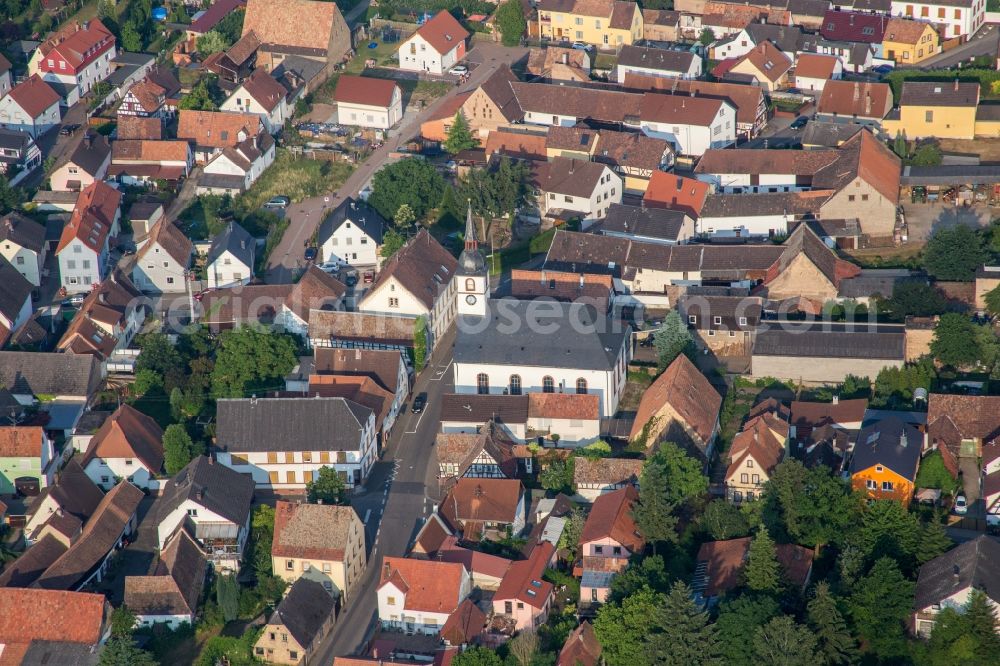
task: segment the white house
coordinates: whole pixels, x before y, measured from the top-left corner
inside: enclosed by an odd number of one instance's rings
[[[366,479],[377,456],[375,416],[372,410],[346,398],[256,398],[219,400],[217,406],[218,422],[216,432],[219,462],[253,478],[259,487],[275,490],[302,490],[316,475],[321,467],[334,467],[348,489],[354,489]]]
[[[212,457],[200,456],[190,462],[185,468],[166,483],[159,501],[157,529],[158,546],[162,549],[172,534],[184,525],[191,528],[197,541],[214,565],[223,570],[238,571],[250,529],[251,507],[255,485],[250,475],[240,474],[217,462]]]
[[[159,485],[154,479],[161,474],[164,460],[164,452],[162,443],[163,431],[152,418],[127,405],[122,405],[109,417],[93,436],[81,460],[81,465],[89,478],[106,491],[125,478],[138,487],[144,489],[157,489]]]
[[[222,104],[220,110],[225,111],[257,114],[261,117],[269,133],[275,133],[283,127],[285,120],[290,118],[292,114],[287,99],[287,90],[263,68],[258,68],[234,90]]]
[[[318,243],[321,257],[324,262],[337,260],[352,266],[378,266],[382,260],[379,252],[382,242],[383,233],[387,226],[386,222],[376,210],[360,199],[347,198],[325,218],[318,231]]]
[[[736,109],[730,102],[717,99],[679,95],[645,94],[641,103],[641,129],[646,135],[668,140],[678,154],[699,156],[711,148],[724,148],[736,142]]]
[[[398,316],[407,315],[426,318],[428,327],[427,349],[429,354],[436,340],[444,334],[455,319],[456,309],[456,287],[453,279],[457,266],[457,260],[426,231],[423,227],[406,245],[387,260],[373,285],[358,306],[358,311]]]
[[[119,231],[121,193],[101,181],[96,181],[81,191],[69,222],[63,229],[56,251],[59,264],[61,284],[70,293],[89,292],[93,285],[102,281],[107,276],[110,260],[110,240],[117,236]]]
[[[442,10],[423,25],[406,40],[402,42],[397,52],[401,70],[425,72],[439,75],[443,74],[465,57],[466,51],[466,40],[470,35],[447,10]]]
[[[38,167],[42,164],[42,152],[30,135],[26,132],[0,128],[0,173],[7,175],[10,185],[16,185],[32,173]]]
[[[539,206],[544,215],[565,219],[569,217],[581,217],[583,228],[587,228],[595,221],[605,217],[611,205],[621,203],[624,186],[622,179],[606,164],[581,160],[573,158],[557,157],[539,167],[538,187],[539,191]]]
[[[456,393],[498,394],[545,393],[596,394],[600,399],[600,416],[607,418],[615,413],[625,384],[626,366],[630,358],[630,330],[628,326],[601,313],[583,303],[563,303],[547,301],[525,301],[506,298],[490,300],[487,317],[463,316],[454,347],[454,381]]]
[[[59,95],[37,75],[33,75],[16,86],[0,100],[0,128],[26,132],[34,139],[57,126],[61,119]]]
[[[132,270],[132,280],[143,293],[160,293],[183,292],[187,290],[187,271],[194,253],[194,245],[174,222],[164,217],[153,225],[146,240],[139,249]]]
[[[334,100],[337,105],[337,122],[343,125],[367,127],[386,130],[394,126],[402,119],[403,112],[401,88],[391,79],[342,75],[337,82]]]
[[[246,138],[233,147],[227,147],[210,159],[204,168],[196,189],[197,194],[225,194],[236,195],[246,191],[275,160],[275,141],[267,132],[262,132],[253,137]]]
[[[914,613],[912,619],[912,626],[916,634],[925,638],[931,635],[938,614],[947,607],[962,613],[972,593],[976,588],[986,595],[987,604],[995,614],[1000,606],[999,596],[995,586],[988,584],[996,578],[995,563],[1000,555],[1000,543],[993,536],[981,535],[956,547],[920,566],[914,593]]]
[[[625,45],[620,48],[615,69],[615,80],[620,84],[624,84],[626,73],[636,73],[668,78],[693,79],[700,77],[702,73],[702,57],[687,50],[671,50]]]
[[[377,591],[379,618],[382,628],[429,635],[437,635],[449,617],[471,592],[471,580],[468,572],[461,563],[390,557],[386,556],[383,560],[380,582]]]
[[[794,75],[795,86],[804,93],[821,93],[828,80],[842,79],[843,74],[843,64],[838,56],[808,53],[800,53],[796,60]]]
[[[248,284],[253,277],[256,258],[256,240],[241,226],[230,220],[224,230],[214,237],[206,259],[207,286],[211,289],[228,287]]]
[[[53,83],[65,91],[65,105],[72,106],[97,84],[112,74],[112,63],[117,53],[115,36],[97,19],[81,22],[75,21],[62,27],[36,49],[28,63],[28,72]]]
[[[0,255],[14,266],[25,279],[35,287],[41,286],[42,271],[47,247],[45,241],[45,227],[37,222],[15,211],[0,217]]]
[[[941,37],[942,41],[962,37],[968,39],[985,23],[986,4],[985,0],[939,0],[935,2],[916,2],[908,0],[891,0],[891,15],[921,21],[928,21],[941,26]]]

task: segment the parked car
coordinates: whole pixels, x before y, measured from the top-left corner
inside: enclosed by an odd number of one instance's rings
[[[809,118],[805,116],[798,116],[790,125],[790,129],[797,130],[802,128],[809,122]]]
[[[68,297],[61,302],[61,305],[68,307],[78,307],[82,304],[86,297],[86,294],[75,294]]]
[[[59,134],[63,136],[69,136],[71,135],[80,128],[80,124],[67,124],[60,128]]]
[[[358,277],[356,273],[351,273],[346,276],[344,281],[347,287],[353,287],[357,285],[358,281]]]
[[[886,75],[892,72],[894,67],[888,64],[883,64],[875,67],[871,70],[875,73],[882,76]]]
[[[954,505],[953,510],[956,515],[965,515],[968,510],[967,500],[964,493],[960,493],[956,496]]]
[[[289,197],[280,195],[272,198],[263,205],[268,208],[286,208],[290,203]]]
[[[334,273],[339,272],[343,264],[339,259],[334,258],[326,261],[319,266],[320,269],[326,272],[330,273]]]
[[[375,274],[375,270],[369,270],[364,273],[363,278],[365,284],[369,284],[374,282]]]
[[[306,248],[304,253],[304,257],[306,261],[314,261],[318,254],[318,250],[315,246],[311,246]]]
[[[456,65],[449,69],[448,73],[452,75],[461,76],[467,74],[469,71],[467,66],[461,65]]]
[[[427,395],[424,391],[415,397],[412,404],[412,413],[421,413],[426,405],[427,399]]]
[[[590,51],[594,48],[592,45],[577,41],[574,41],[571,48],[579,50]]]

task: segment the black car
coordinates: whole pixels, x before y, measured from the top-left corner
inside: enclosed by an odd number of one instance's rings
[[[306,248],[304,253],[304,257],[306,261],[314,261],[318,255],[318,251],[316,247],[311,246]]]
[[[421,413],[426,405],[427,399],[427,394],[422,392],[415,397],[412,404],[412,413]]]
[[[803,128],[808,122],[809,118],[805,116],[800,116],[791,123],[790,128],[796,130]]]
[[[63,136],[69,136],[73,134],[80,126],[79,124],[67,124],[60,128],[59,134]]]
[[[344,281],[347,287],[354,287],[358,282],[358,277],[356,273],[352,273],[347,275]]]

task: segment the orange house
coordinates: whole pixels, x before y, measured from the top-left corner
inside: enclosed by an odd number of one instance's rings
[[[870,500],[889,499],[901,502],[905,506],[909,505],[913,495],[916,476],[919,466],[924,437],[922,432],[896,417],[891,417],[877,422],[863,429],[859,433],[850,467],[852,488],[863,492]]]

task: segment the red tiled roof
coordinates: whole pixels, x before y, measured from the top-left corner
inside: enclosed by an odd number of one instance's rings
[[[39,75],[35,74],[13,88],[8,94],[31,118],[36,118],[52,106],[59,103],[60,97],[53,88],[41,79]]]
[[[698,180],[660,171],[654,171],[643,197],[644,204],[651,207],[659,207],[682,211],[696,218],[699,216],[710,189],[709,184]]]
[[[825,85],[817,105],[817,112],[825,114],[834,114],[839,116],[883,119],[892,108],[892,89],[887,83],[829,80]]]
[[[108,605],[103,594],[37,589],[9,588],[0,588],[0,643],[5,643],[4,658],[12,645],[28,644],[34,641],[64,642],[94,646],[102,639]]]
[[[644,393],[638,408],[630,439],[636,438],[650,419],[660,413],[665,405],[670,404],[674,410],[698,436],[702,441],[707,443],[714,431],[721,404],[721,397],[708,380],[686,356],[681,353]]]
[[[265,109],[269,112],[276,108],[287,95],[286,89],[264,69],[260,68],[255,70],[241,85],[247,93]]]
[[[751,541],[750,536],[731,540],[706,542],[700,547],[696,562],[706,564],[706,586],[703,594],[707,597],[713,597],[737,587],[740,583]],[[810,549],[792,544],[777,544],[777,558],[782,566],[785,579],[799,587],[806,583],[812,566],[813,553]]]
[[[380,78],[345,75],[341,75],[337,82],[334,99],[338,103],[358,104],[381,107],[389,107],[392,103],[393,96],[398,87],[394,80]]]
[[[772,82],[778,81],[790,68],[792,64],[791,60],[769,40],[764,40],[741,58],[740,62],[750,62],[756,70]]]
[[[828,10],[824,17],[820,32],[823,38],[834,41],[855,42],[874,44],[881,43],[890,18],[884,15]]]
[[[570,633],[559,654],[556,666],[597,666],[602,652],[602,648],[589,621],[584,621]]]
[[[123,458],[137,458],[141,463],[155,474],[160,472],[164,461],[164,452],[162,443],[163,431],[152,418],[128,405],[122,405],[109,417],[91,439],[81,464],[85,468],[90,461],[97,457],[104,459]]]
[[[405,594],[404,610],[443,613],[453,613],[461,601],[464,567],[457,563],[410,559],[386,556],[383,560],[379,589],[391,582]]]
[[[41,458],[42,448],[44,434],[41,426],[6,426],[0,428],[0,458]]]
[[[448,536],[444,540],[437,552],[436,558],[441,561],[461,563],[472,574],[478,574],[495,578],[502,578],[511,564],[511,560],[501,557],[460,547],[457,538],[453,536]]]
[[[300,504],[284,501],[278,501],[275,508],[274,534],[271,553],[275,557],[290,557],[331,561],[343,561],[351,539],[352,528],[364,531],[353,507],[347,506]]]
[[[453,525],[459,522],[476,521],[502,523],[512,523],[516,520],[518,507],[523,493],[521,481],[514,479],[476,478],[461,478],[442,501],[440,509],[442,516]]]
[[[634,486],[628,485],[613,492],[602,495],[595,500],[585,523],[580,539],[580,544],[610,538],[634,553],[641,550],[646,542],[640,534],[632,516],[632,509],[638,498],[638,493]]]
[[[78,239],[85,245],[96,252],[100,252],[109,235],[121,201],[122,194],[102,181],[95,181],[84,189],[80,194],[69,222],[64,228],[56,252],[62,252],[74,239]]]
[[[595,394],[584,394],[528,393],[528,412],[529,418],[533,417],[554,419],[597,420],[600,416],[599,396]]]
[[[798,55],[795,67],[795,78],[799,77],[820,79],[830,79],[834,72],[839,61],[838,57],[831,55],[827,55],[808,53],[803,53]]]
[[[419,35],[425,40],[439,53],[443,55],[449,52],[469,37],[469,33],[460,24],[447,10],[442,10],[418,29],[415,34]]]
[[[177,138],[192,141],[201,146],[222,148],[234,146],[241,142],[240,131],[246,132],[248,138],[254,138],[262,129],[262,121],[257,114],[187,110],[181,110],[178,115]]]
[[[100,44],[109,40],[113,44],[115,40],[114,36],[103,24],[99,19],[92,19],[83,23],[75,21],[65,26],[46,41],[38,48],[44,57],[50,57],[53,51],[63,58],[71,67],[76,68],[88,61],[93,59]]]
[[[513,562],[501,582],[499,587],[494,595],[494,602],[515,599],[537,608],[543,608],[551,595],[553,588],[552,584],[542,579],[543,574],[554,552],[554,545],[547,541],[543,541],[533,550],[529,559]]]
[[[459,605],[458,609],[451,614],[441,629],[441,638],[454,646],[459,646],[470,643],[483,632],[486,622],[486,614],[470,599],[466,599]]]

